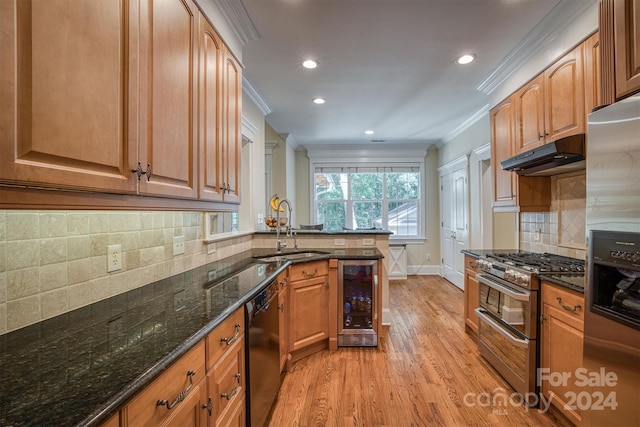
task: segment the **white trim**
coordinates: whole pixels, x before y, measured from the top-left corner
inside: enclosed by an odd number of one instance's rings
[[[254,141],[255,135],[258,129],[257,128],[251,121],[244,116],[241,117],[242,129],[242,136],[244,141],[245,137],[249,142],[253,143]]]
[[[236,36],[244,46],[248,41],[260,40],[260,36],[247,11],[242,1],[224,0],[213,0],[222,15],[233,31]]]
[[[559,2],[532,31],[526,35],[495,69],[491,75],[477,86],[475,89],[489,95],[503,83],[536,54],[546,48],[566,30],[567,26],[575,21],[595,4],[598,0],[565,0]]]
[[[469,156],[465,154],[465,155],[453,160],[446,164],[438,168],[438,172],[440,172],[440,176],[445,175],[454,171],[469,166]]]
[[[379,148],[348,146],[325,146],[311,147],[307,148],[307,156],[312,162],[321,163],[330,163],[334,164],[343,163],[378,163],[382,160],[387,163],[400,162],[406,162],[408,158],[415,162],[415,158],[420,158],[419,162],[424,162],[424,158],[428,156],[428,147],[416,145],[393,145],[394,148]],[[341,162],[335,159],[350,159]]]
[[[382,311],[382,325],[385,326],[390,326],[391,324],[391,316],[390,309],[388,308],[383,308]]]
[[[407,267],[407,275],[441,275],[441,266],[437,265],[411,265]]]
[[[479,161],[490,160],[491,158],[491,147],[490,143],[486,143],[480,147],[473,150],[474,155],[475,154]]]
[[[451,141],[457,136],[477,122],[489,114],[489,104],[487,104],[479,110],[461,124],[446,135],[443,139],[443,141],[445,144]]]
[[[243,76],[243,92],[256,106],[259,109],[263,116],[267,116],[269,114],[273,111],[264,99],[258,92],[251,83],[248,79],[244,73]]]

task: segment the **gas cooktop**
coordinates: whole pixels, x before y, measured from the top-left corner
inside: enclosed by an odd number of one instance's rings
[[[549,253],[517,252],[508,253],[497,252],[493,253],[485,253],[484,258],[493,262],[495,261],[536,273],[546,273],[550,272],[559,273],[584,273],[585,269],[585,262],[582,260]]]

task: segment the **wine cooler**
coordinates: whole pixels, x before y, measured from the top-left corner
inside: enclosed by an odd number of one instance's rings
[[[338,279],[339,284],[338,293],[338,346],[378,346],[378,340],[378,264],[378,260],[345,260],[338,263]]]

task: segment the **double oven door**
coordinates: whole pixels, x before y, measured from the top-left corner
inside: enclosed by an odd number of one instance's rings
[[[479,283],[479,307],[474,310],[479,318],[478,337],[478,347],[481,354],[509,383],[515,390],[534,404],[536,400],[533,393],[537,393],[536,373],[538,352],[537,341],[538,294],[537,286],[532,289],[523,288],[490,274],[481,273],[476,276]]]

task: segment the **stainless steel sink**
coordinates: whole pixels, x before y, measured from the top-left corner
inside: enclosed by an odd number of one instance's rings
[[[258,256],[254,257],[262,261],[269,262],[274,262],[288,260],[293,260],[304,259],[316,256],[323,255],[327,254],[327,252],[317,251],[305,251],[301,252],[296,252],[275,254],[271,254],[263,256]]]

